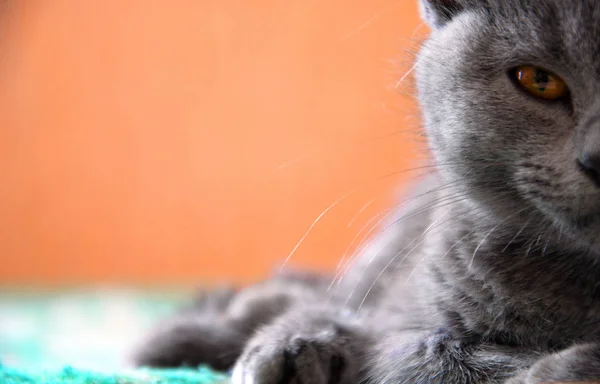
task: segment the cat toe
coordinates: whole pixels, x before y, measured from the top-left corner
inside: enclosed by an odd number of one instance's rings
[[[232,377],[233,384],[293,384],[300,383],[323,384],[342,384],[346,370],[346,359],[339,353],[331,353],[331,349],[323,345],[316,339],[297,336],[277,344],[262,343],[256,344],[249,348],[236,365]]]

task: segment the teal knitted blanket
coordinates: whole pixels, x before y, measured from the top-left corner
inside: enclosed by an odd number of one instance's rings
[[[73,291],[51,292],[13,291],[0,293],[0,384],[205,384],[221,384],[227,382],[227,376],[207,368],[160,370],[150,369],[128,370],[121,369],[123,358],[140,337],[161,317],[168,314],[190,297],[187,291],[162,291],[156,292],[110,289],[94,289]]]
[[[226,384],[227,376],[210,370],[206,368],[190,369],[152,370],[148,369],[107,373],[88,370],[80,370],[69,367],[54,370],[20,369],[5,367],[0,367],[0,383],[7,384],[164,384]]]

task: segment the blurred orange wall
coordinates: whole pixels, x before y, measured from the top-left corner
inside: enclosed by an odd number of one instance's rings
[[[289,255],[315,219],[325,212],[294,253],[289,264],[313,268],[334,268],[346,250],[365,234],[375,215],[390,204],[393,193],[412,173],[395,172],[411,166],[416,152],[409,136],[396,133],[417,127],[413,103],[393,85],[412,64],[407,49],[413,49],[420,29],[415,0],[125,0],[121,1],[35,0],[10,3],[0,21],[0,284],[73,284],[107,282],[139,284],[233,281],[245,283],[266,275]]]

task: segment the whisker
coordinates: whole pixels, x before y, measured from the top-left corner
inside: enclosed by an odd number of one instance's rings
[[[439,218],[432,222],[425,230],[422,234],[412,241],[394,256],[390,260],[382,269],[376,277],[370,286],[367,290],[360,303],[357,309],[357,312],[361,310],[367,298],[378,281],[382,277],[385,272],[407,248],[413,244],[419,239],[420,243],[413,247],[413,251],[423,240],[424,236],[428,233],[433,229],[438,228],[435,226],[449,211],[443,215]],[[461,213],[441,223],[443,224],[457,217],[466,213]],[[400,265],[404,262],[410,253],[410,252],[400,260]],[[349,301],[350,297],[346,303]]]
[[[418,63],[416,61],[409,70],[395,83],[394,88],[394,89],[398,89],[407,77],[411,75],[413,71],[417,68]]]
[[[468,196],[469,193],[464,193],[460,194],[456,193],[453,195],[447,195],[436,199],[416,209],[409,214],[405,215],[398,220],[389,225],[381,231],[384,232],[393,226],[405,220],[425,212],[430,209],[436,208],[435,205],[442,202],[458,197],[463,197]],[[376,223],[370,230],[359,245],[355,253],[359,253],[369,245],[374,239],[370,240],[368,236],[375,228],[393,212],[392,211]],[[453,182],[438,187],[421,194],[414,196],[401,204],[403,204],[432,192],[437,191],[451,187],[455,184],[461,183],[462,179],[458,179]],[[450,204],[445,204],[443,205],[438,205],[439,208]],[[349,266],[344,270],[344,274],[348,271]],[[350,260],[354,259],[354,253],[352,257]],[[339,272],[336,276],[336,280],[339,274]],[[449,202],[453,204],[453,201]],[[346,264],[348,265],[350,261]]]
[[[338,272],[335,277],[334,282],[337,278],[338,285],[342,281],[344,277],[351,267],[351,262],[354,261],[357,256],[362,254],[362,253],[374,240],[369,241],[365,241],[360,243],[358,247],[349,260],[348,260],[342,273]],[[361,275],[357,280],[358,282],[362,280],[367,270],[370,266],[373,261],[378,257],[379,253],[374,253],[370,258],[366,265],[364,267]],[[428,204],[425,206],[420,208],[421,212],[427,212],[427,210],[432,210],[443,206],[448,204],[440,205],[432,204]],[[404,216],[399,220],[395,221],[395,223],[399,223],[405,220],[407,220],[419,214],[419,213],[414,212]],[[374,230],[378,226],[374,226],[365,237],[368,237],[368,234]],[[385,232],[389,227],[385,227],[381,232]],[[350,295],[351,297],[353,294],[353,290]]]
[[[520,235],[529,223],[530,222],[529,218],[521,228],[502,250],[502,253],[504,253]]]
[[[321,219],[325,215],[338,204],[350,196],[365,188],[364,184],[363,186],[354,188],[337,199],[323,210],[311,224],[286,258],[280,269],[283,269],[300,246],[304,241],[308,235]],[[436,169],[439,165],[432,164],[408,169],[391,172],[387,174],[377,178],[371,181],[379,181],[392,176],[404,173],[418,170],[429,169]]]
[[[416,27],[411,35],[411,38],[415,38],[416,36],[425,25],[425,24],[426,23],[422,22],[421,23],[416,26],[418,27]]]
[[[550,239],[547,239],[546,243],[542,251],[542,256],[545,256],[547,249],[549,245]]]
[[[395,221],[391,224],[382,229],[382,233],[395,225],[433,209],[440,208],[460,201],[466,194],[458,194],[450,197],[446,196],[437,199],[425,205]],[[369,240],[368,238],[371,232],[387,217],[393,212],[393,210],[375,224],[377,225],[372,226],[368,233],[364,236],[365,240],[359,244],[357,248],[346,264],[343,273],[338,272],[334,278],[333,285],[337,279],[339,284],[345,275],[351,266],[351,262],[355,259],[356,256],[361,254],[371,243],[373,239]],[[362,275],[358,280],[361,280],[371,263],[379,254],[374,254],[370,259]],[[452,200],[449,203],[448,200]],[[445,204],[439,204],[440,202]]]
[[[342,42],[349,39],[360,32],[361,31],[366,28],[371,24],[377,19],[380,17],[381,13],[379,12],[375,14],[365,22],[342,38]]]
[[[511,218],[525,211],[526,210],[531,209],[531,207],[526,207],[520,210],[519,210],[508,216],[490,230],[484,237],[475,249],[469,264],[469,268],[471,268],[473,264],[476,255],[478,251],[483,244],[489,237],[494,231]]]
[[[380,212],[368,221],[360,230],[355,236],[349,244],[346,249],[336,268],[336,274],[328,287],[327,291],[330,291],[337,281],[342,274],[340,272],[344,266],[344,273],[348,270],[345,268],[348,264],[344,264],[347,254],[352,247],[354,243],[359,237],[362,233],[364,229],[368,227],[368,225],[382,215],[387,213],[393,210],[393,208],[389,208]],[[372,230],[377,227],[378,223],[376,223],[367,233],[365,236],[369,236]],[[353,258],[352,255],[348,263],[352,261]],[[360,247],[362,243],[357,246]]]
[[[371,205],[372,205],[376,198],[372,198],[366,203],[362,206],[355,216],[351,219],[347,225],[347,227],[351,227],[353,224],[364,211]]]
[[[344,253],[338,266],[339,270],[340,265],[345,259],[349,250],[362,232],[371,222],[379,217],[381,217],[370,229],[365,236],[365,239],[358,245],[357,249],[361,249],[371,232],[380,225],[382,221],[386,219],[397,210],[397,206],[395,206],[380,212],[365,224],[350,243]],[[441,190],[448,188],[461,181],[458,180],[427,191],[411,197],[398,205],[403,205],[431,193],[438,192]],[[434,200],[410,213],[407,218],[420,213],[419,211],[449,196],[443,196]],[[384,214],[386,216],[380,216]]]
[[[441,257],[440,260],[442,260],[459,244],[468,237],[473,234],[476,230],[477,229],[472,230],[462,237],[451,246],[448,249]],[[419,267],[426,257],[425,255],[424,257],[420,259],[416,266],[413,269],[407,278],[404,284],[404,286],[406,286],[411,278],[413,276],[417,269]]]
[[[423,233],[414,239],[400,251],[392,257],[379,273],[368,289],[359,306],[358,310],[363,306],[366,299],[378,281],[383,275],[385,272],[406,250],[416,242],[420,242],[412,248],[400,261],[396,267],[397,270],[410,254],[412,252],[422,243],[424,236],[432,230],[438,228],[442,225],[468,213],[473,213],[473,210],[462,212],[436,225],[436,223],[450,212],[450,210],[443,215],[428,226]],[[350,294],[346,301],[346,306],[354,294],[358,285],[356,285]],[[531,207],[527,207],[510,216],[502,221],[501,224],[507,221],[509,218]],[[368,266],[377,255],[376,253],[369,261]],[[457,201],[451,203],[459,203],[466,199],[460,199]],[[475,210],[485,210],[485,206],[483,206]],[[363,271],[362,277],[358,280],[362,280],[364,276],[365,272]],[[511,191],[505,191],[504,195],[509,194]],[[494,229],[498,227],[497,225]]]
[[[387,215],[390,211],[394,210],[393,206],[392,208],[388,208],[383,210],[379,212],[365,223],[358,232],[349,244],[342,256],[340,261],[338,264],[338,270],[350,249],[353,245],[356,240],[371,223],[383,215]],[[378,222],[366,233],[367,237],[374,226],[375,228],[379,222]],[[359,247],[361,243],[360,242]]]

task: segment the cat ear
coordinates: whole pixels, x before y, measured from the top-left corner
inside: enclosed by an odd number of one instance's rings
[[[454,17],[463,10],[464,6],[465,0],[419,0],[420,4],[421,14],[423,18],[431,27],[436,28],[442,27]]]

